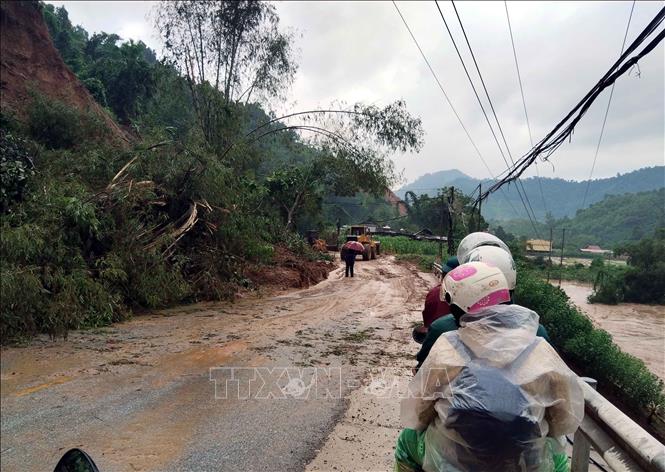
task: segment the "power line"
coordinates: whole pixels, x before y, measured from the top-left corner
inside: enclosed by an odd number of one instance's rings
[[[498,127],[501,136],[513,166],[515,164],[506,139],[495,110],[477,61],[460,16],[455,5],[454,0],[451,0],[457,18],[461,28],[468,48],[488,101],[493,115]],[[528,198],[522,182],[518,180],[516,188],[521,201],[524,207],[528,217],[537,236],[540,237],[539,232],[534,221],[535,217],[535,213]],[[493,135],[499,148],[502,157],[507,167],[510,168],[502,149],[488,119],[488,124],[492,130]],[[455,42],[448,28],[440,8],[435,0],[436,5],[453,42]],[[467,74],[475,93],[475,88],[467,70]],[[460,60],[464,63],[456,45],[455,46]],[[485,112],[481,104],[484,115]],[[521,186],[522,192],[519,191]],[[466,65],[464,67],[466,72]]]
[[[546,161],[572,134],[576,126],[601,93],[623,75],[630,71],[640,60],[651,52],[660,44],[665,37],[665,31],[656,32],[665,19],[665,8],[662,8],[651,21],[598,81],[564,118],[560,120],[548,134],[542,139],[511,168],[507,170],[499,181],[483,192],[480,198],[485,199],[504,185],[518,179],[531,164],[540,156]],[[647,44],[643,45],[654,33],[656,35]],[[629,58],[640,46],[644,47]]]
[[[467,67],[445,18],[437,0],[435,0],[435,4],[446,29],[455,49],[459,59],[479,105],[496,144],[503,159],[507,167],[510,167],[493,128],[487,114],[473,81],[470,75]],[[521,199],[528,217],[531,221],[531,216],[529,215],[529,211],[524,204],[524,201],[518,187],[517,189],[519,197]],[[532,223],[535,231],[537,232],[536,226]],[[524,193],[526,193],[523,188]]]
[[[518,80],[523,106],[529,136],[530,146],[533,147],[533,141],[529,118],[527,109],[519,65],[517,57],[516,50],[512,28],[509,13],[507,2],[508,1],[504,0],[504,3],[506,15],[513,53],[517,74]],[[537,180],[545,212],[548,213],[548,210],[543,190],[537,161],[536,166]]]
[[[595,167],[600,147],[603,137],[606,123],[608,116],[615,87],[615,83],[613,83],[610,90],[610,93],[602,124],[600,133],[591,169],[585,190],[582,206],[584,208],[591,182],[591,180]],[[623,54],[635,6],[637,0],[633,0],[632,6],[630,12],[628,21],[622,44],[620,55]]]
[[[460,117],[444,89],[439,79],[426,56],[401,12],[395,1],[393,0],[392,2],[395,8],[412,39],[414,43],[417,47],[422,57],[429,69],[450,108],[451,108],[464,132],[474,148],[478,156],[488,171],[493,180],[497,180],[488,165]],[[507,202],[518,217],[520,217],[510,200],[502,193]]]

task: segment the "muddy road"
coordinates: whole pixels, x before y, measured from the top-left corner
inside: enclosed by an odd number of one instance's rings
[[[200,304],[148,314],[108,328],[70,333],[68,340],[53,342],[41,337],[25,347],[3,348],[1,364],[1,458],[3,471],[50,471],[65,450],[78,446],[89,452],[103,471],[172,470],[390,470],[392,446],[399,431],[397,401],[375,394],[373,379],[386,368],[397,373],[401,385],[408,380],[417,346],[410,339],[411,324],[419,318],[423,298],[435,277],[395,263],[391,257],[384,256],[374,261],[358,262],[354,279],[344,279],[342,269],[335,269],[326,280],[310,288],[273,296],[244,298],[234,303]]]
[[[593,304],[587,303],[587,297],[592,293],[592,286],[588,284],[564,281],[561,286],[575,304],[583,310],[593,321],[596,325],[610,333],[615,341],[624,351],[642,359],[653,373],[665,381],[665,306],[624,303],[617,305]]]

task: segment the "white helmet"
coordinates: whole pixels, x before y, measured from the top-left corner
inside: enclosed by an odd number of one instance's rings
[[[480,246],[470,251],[461,263],[474,262],[483,262],[491,266],[499,268],[504,275],[507,281],[509,290],[514,290],[516,286],[516,267],[513,259],[510,253],[496,246]]]
[[[499,267],[493,267],[481,262],[470,262],[461,265],[449,272],[445,277],[442,283],[441,294],[441,299],[452,305],[456,305],[466,313],[473,314],[487,307],[510,301],[510,295],[506,279]]]
[[[458,260],[462,263],[465,257],[471,250],[481,246],[492,246],[499,247],[508,252],[510,251],[507,245],[499,238],[489,233],[483,232],[474,232],[463,238],[458,247],[457,254]]]

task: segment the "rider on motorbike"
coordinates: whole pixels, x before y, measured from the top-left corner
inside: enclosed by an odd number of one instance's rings
[[[510,302],[509,285],[501,270],[481,262],[470,262],[459,266],[444,278],[442,291],[460,325],[459,329],[440,336],[423,365],[409,385],[409,393],[401,405],[401,418],[406,429],[400,434],[395,453],[397,471],[427,470],[432,471],[561,471],[567,470],[567,458],[555,438],[574,432],[581,422],[584,411],[583,394],[576,375],[569,369],[549,344],[537,336],[538,315],[529,309],[516,305],[505,305]]]

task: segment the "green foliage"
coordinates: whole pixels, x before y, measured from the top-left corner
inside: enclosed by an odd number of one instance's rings
[[[74,147],[88,141],[102,140],[106,132],[100,118],[91,112],[85,113],[56,100],[52,100],[40,95],[34,95],[28,109],[28,128],[32,138],[50,149],[65,149]]]
[[[665,407],[665,395],[663,391],[663,381],[649,371],[642,361],[621,351],[612,340],[608,333],[593,326],[590,320],[573,305],[563,290],[550,285],[520,262],[518,270],[518,282],[515,294],[515,302],[537,312],[540,316],[541,323],[546,327],[553,342],[568,361],[572,362],[583,374],[597,379],[601,388],[609,389],[619,396],[624,403],[638,413],[645,409],[651,414]]]
[[[608,267],[600,267],[594,282],[594,293],[588,298],[591,303],[599,303],[616,304],[621,302],[650,303],[665,304],[665,245],[665,229],[657,229],[652,237],[647,237],[636,243],[627,244],[616,249],[617,253],[628,255],[628,267],[622,270]]]
[[[382,236],[378,238],[381,242],[381,250],[386,253],[397,254],[429,255],[434,256],[439,254],[440,245],[437,241],[416,240],[403,236]],[[446,247],[444,244],[444,254],[446,251]]]
[[[83,79],[82,82],[98,103],[104,107],[108,106],[105,87],[101,80],[95,77],[90,77],[92,78]]]
[[[88,34],[84,29],[79,26],[74,27],[69,19],[67,11],[64,6],[56,7],[50,4],[46,4],[42,3],[42,13],[54,44],[59,51],[64,61],[70,68],[73,72],[78,73],[83,66],[83,61],[82,52],[88,39]]]
[[[137,118],[144,111],[155,92],[158,73],[155,55],[143,42],[128,41],[118,44],[121,39],[117,34],[97,33],[90,36],[81,26],[73,26],[64,7],[55,7],[49,4],[42,4],[42,13],[54,43],[64,61],[83,83],[99,104],[110,109],[122,122],[127,123]]]
[[[427,194],[417,195],[413,192],[406,192],[405,199],[408,210],[408,224],[411,228],[418,229],[426,228],[437,234],[447,235],[450,223],[449,213],[452,212],[453,230],[453,237],[455,241],[459,241],[465,236],[478,228],[478,212],[474,209],[472,199],[455,188],[452,202],[450,202],[450,188],[443,188],[438,191],[438,195],[431,197]],[[480,224],[481,230],[485,230],[487,225],[481,215]]]
[[[596,279],[594,282],[594,291],[588,298],[589,303],[602,303],[616,305],[624,299],[623,278],[616,273],[612,273],[602,270],[597,273]]]
[[[21,138],[10,132],[0,129],[0,210],[5,211],[11,203],[18,201],[22,198],[24,189],[28,180],[34,173],[34,167],[33,160],[27,148],[27,143]]]
[[[551,218],[546,223],[536,222],[541,238],[549,239],[550,226],[554,227],[553,238],[553,247],[560,249],[562,241],[562,228],[566,228],[565,243],[565,254],[579,256],[583,255],[578,249],[591,245],[598,245],[606,249],[611,249],[615,246],[638,241],[652,233],[658,228],[665,226],[665,212],[662,205],[665,200],[665,187],[660,189],[636,193],[628,193],[617,195],[609,195],[585,209],[580,209],[573,218],[566,217],[559,219]],[[535,237],[531,223],[527,220],[510,220],[493,223],[500,224],[502,228],[518,236]],[[662,167],[650,170],[654,177],[660,176],[661,188],[663,183]],[[652,180],[651,176],[644,176],[645,180]],[[635,171],[641,174],[645,172]]]
[[[220,84],[179,72],[172,63],[159,62],[143,43],[123,42],[116,34],[100,33],[90,35],[81,28],[72,26],[65,9],[43,4],[43,14],[59,53],[99,103],[134,130],[134,149],[119,149],[105,137],[99,122],[59,102],[35,96],[27,111],[28,121],[24,132],[2,114],[3,145],[11,152],[3,153],[3,213],[0,249],[2,304],[0,311],[1,343],[42,332],[57,336],[66,334],[68,329],[106,324],[125,317],[130,310],[152,309],[189,301],[231,298],[247,283],[242,272],[247,263],[282,263],[274,248],[278,245],[307,260],[329,260],[329,255],[316,252],[293,230],[301,218],[319,218],[323,198],[335,194],[352,196],[362,189],[376,197],[395,178],[389,151],[419,148],[423,141],[420,121],[410,116],[401,100],[383,108],[358,104],[338,112],[314,113],[303,118],[305,125],[292,128],[279,121],[265,124],[274,117],[248,97],[281,96],[296,67],[290,54],[289,34],[279,31],[275,7],[266,2],[166,3],[159,7],[180,25],[204,20],[212,32],[223,23],[222,36],[205,36],[205,47],[223,55],[207,55],[200,67],[208,72],[214,69],[207,59],[227,61],[220,70]],[[168,51],[175,60],[176,35],[188,31],[170,29]],[[195,15],[190,17],[171,10],[176,4]]]

